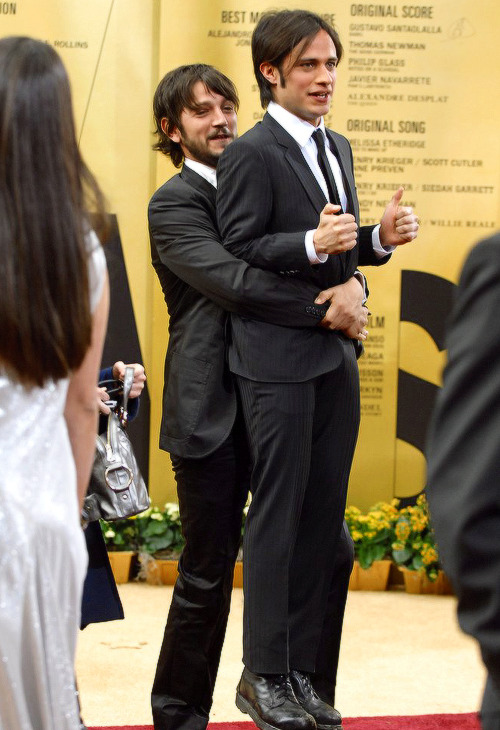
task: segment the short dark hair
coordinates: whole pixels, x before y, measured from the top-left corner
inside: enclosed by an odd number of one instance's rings
[[[7,37],[0,40],[0,248],[2,255],[0,270],[0,367],[5,366],[18,382],[28,385],[39,385],[65,377],[80,366],[90,345],[92,323],[89,298],[87,233],[91,225],[89,207],[97,213],[96,221],[105,225],[104,203],[102,193],[79,153],[74,124],[69,80],[61,59],[49,44],[27,37]]]
[[[193,87],[200,80],[208,90],[222,96],[233,104],[237,110],[239,101],[236,88],[232,81],[222,73],[212,66],[205,64],[192,64],[178,67],[167,73],[160,82],[156,90],[153,101],[153,110],[155,125],[155,133],[158,138],[152,148],[170,157],[173,163],[177,168],[181,165],[184,158],[184,154],[179,143],[173,142],[162,129],[161,122],[163,118],[167,118],[167,132],[171,131],[176,127],[181,130],[181,115],[184,109],[197,109],[193,94]]]
[[[336,30],[320,16],[312,12],[304,10],[282,10],[265,12],[260,18],[254,30],[252,37],[252,53],[254,72],[259,88],[262,107],[266,108],[273,99],[272,92],[272,86],[260,71],[261,63],[268,62],[279,69],[282,86],[286,82],[282,70],[282,64],[285,58],[298,44],[303,43],[302,52],[314,38],[318,32],[322,30],[326,31],[334,43],[339,62],[344,51]]]

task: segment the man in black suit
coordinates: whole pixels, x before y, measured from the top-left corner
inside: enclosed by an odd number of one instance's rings
[[[448,358],[428,437],[428,480],[427,493],[440,556],[458,597],[458,617],[462,629],[477,639],[488,674],[481,712],[483,730],[500,730],[500,327],[498,315],[500,308],[500,233],[490,238],[482,241],[471,252],[463,268],[447,334]]]
[[[340,714],[316,695],[309,679],[316,673],[329,594],[334,586],[332,569],[341,534],[348,480],[359,424],[359,383],[353,341],[341,333],[331,334],[318,329],[288,328],[232,314],[232,335],[228,363],[237,380],[252,454],[252,500],[246,522],[244,542],[244,670],[237,692],[237,706],[263,728],[278,728],[341,727]],[[419,224],[411,209],[399,206],[403,190],[399,189],[384,212],[380,226],[358,228],[359,215],[350,145],[345,138],[324,128],[323,117],[329,110],[342,48],[336,31],[318,16],[310,12],[285,10],[263,14],[251,38],[254,69],[266,114],[263,120],[226,149],[218,163],[218,223],[226,248],[253,265],[287,274],[291,278],[323,289],[346,281],[360,264],[383,264],[392,248],[415,238]],[[323,227],[314,228],[320,213]]]
[[[233,570],[240,539],[243,508],[248,495],[250,467],[248,448],[232,377],[225,362],[227,310],[287,327],[299,326],[306,329],[342,329],[349,336],[365,339],[366,308],[362,306],[363,290],[356,278],[316,296],[320,290],[315,284],[306,285],[252,267],[228,253],[221,245],[216,226],[215,202],[216,166],[220,154],[236,135],[237,94],[232,82],[214,68],[199,64],[174,69],[162,79],[155,94],[154,113],[158,140],[155,146],[183,170],[162,186],[150,199],[149,214],[152,260],[163,290],[170,317],[160,447],[170,452],[177,483],[181,520],[187,544],[182,554],[152,692],[153,719],[156,730],[206,729],[230,603]],[[325,633],[323,683],[333,685],[338,651],[335,638]],[[337,564],[340,591],[346,594],[352,556],[348,540]],[[330,307],[320,305],[331,300]]]

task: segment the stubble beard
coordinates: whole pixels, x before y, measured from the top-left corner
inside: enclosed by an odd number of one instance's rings
[[[210,151],[209,145],[210,137],[206,140],[205,144],[201,144],[195,140],[188,138],[183,139],[182,142],[185,149],[193,159],[212,168],[216,168],[219,159],[226,146],[234,140],[234,138],[229,139],[225,147],[216,153]]]

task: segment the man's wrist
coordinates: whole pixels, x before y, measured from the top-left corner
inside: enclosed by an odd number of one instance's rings
[[[328,259],[328,254],[324,253],[317,253],[314,241],[314,235],[317,229],[306,231],[305,238],[305,244],[306,252],[310,265],[325,263]]]
[[[373,250],[377,258],[384,258],[395,250],[395,246],[388,245],[386,246],[382,243],[380,235],[380,231],[381,227],[378,223],[372,231],[372,244]]]
[[[362,272],[358,270],[356,270],[353,275],[360,283],[362,287],[363,291],[363,296],[362,304],[363,306],[366,302],[368,297],[367,287],[367,283],[366,278]]]

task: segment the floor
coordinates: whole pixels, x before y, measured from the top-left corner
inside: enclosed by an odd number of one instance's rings
[[[340,664],[336,706],[345,717],[473,712],[478,708],[485,675],[475,643],[461,633],[456,622],[454,597],[408,595],[402,591],[372,592],[349,592]],[[80,634],[77,662],[77,673],[84,718],[88,725],[150,724],[149,695],[172,590],[169,586],[153,586],[142,583],[128,583],[119,587],[126,614],[126,620],[90,626]],[[234,589],[232,607],[214,699],[212,719],[219,722],[244,719],[234,704],[235,687],[242,669],[241,654],[242,590]]]

